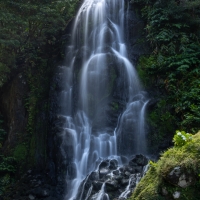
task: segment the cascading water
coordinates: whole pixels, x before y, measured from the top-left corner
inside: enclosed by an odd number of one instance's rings
[[[62,141],[61,150],[64,160],[70,159],[71,164],[67,168],[68,174],[67,193],[65,200],[76,200],[88,199],[92,188],[89,188],[86,198],[83,198],[83,192],[79,189],[82,182],[90,172],[94,170],[99,163],[99,159],[111,158],[116,160],[121,163],[120,155],[128,156],[137,153],[145,153],[146,149],[144,122],[145,109],[147,102],[145,95],[141,88],[135,69],[128,59],[126,47],[124,39],[124,0],[85,0],[76,17],[73,28],[71,45],[67,46],[67,54],[66,56],[67,66],[63,66],[65,84],[61,99],[61,106],[62,112],[60,115],[65,121],[62,134]],[[122,101],[123,107],[120,112],[114,112],[119,114],[118,119],[114,122],[116,128],[110,125],[109,118],[109,113],[114,109],[118,109],[119,103],[112,103],[115,95],[119,97],[119,101]],[[99,193],[98,199],[102,199],[101,196],[110,199],[104,191],[104,184]],[[111,108],[114,104],[116,108]]]

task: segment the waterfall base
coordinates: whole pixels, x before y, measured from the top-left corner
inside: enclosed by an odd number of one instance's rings
[[[130,196],[138,182],[140,181],[141,177],[145,174],[148,162],[148,160],[145,156],[141,155],[137,155],[132,157],[127,163],[122,166],[118,166],[117,160],[113,159],[109,159],[101,161],[96,171],[91,172],[83,181],[80,186],[78,192],[76,199],[89,200],[107,200],[111,199],[120,200],[125,200]]]

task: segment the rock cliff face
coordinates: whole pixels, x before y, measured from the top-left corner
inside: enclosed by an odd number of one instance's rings
[[[145,25],[144,21],[141,19],[140,10],[142,8],[135,7],[131,2],[127,1],[126,28],[126,37],[128,48],[128,50],[129,56],[133,63],[136,64],[140,55],[148,54],[150,51],[150,49],[145,37],[146,36],[144,31]]]
[[[5,143],[3,147],[3,151],[6,153],[9,153],[10,149],[14,148],[17,144],[19,142],[19,138],[23,136],[21,134],[25,132],[26,127],[27,123],[27,113],[25,107],[25,98],[27,94],[28,90],[28,88],[26,80],[23,74],[19,73],[6,85],[2,88],[1,87],[0,96],[0,112],[2,115],[4,119],[6,125],[6,129],[8,133],[6,142]]]

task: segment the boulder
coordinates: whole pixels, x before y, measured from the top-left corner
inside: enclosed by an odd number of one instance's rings
[[[37,187],[39,188],[31,189],[33,190],[29,191],[30,194],[29,197],[30,195],[35,196],[41,198],[50,196],[50,191],[48,189],[44,188],[43,188]]]
[[[118,163],[119,162],[115,159],[112,159],[111,161],[110,159],[109,168],[110,169],[112,170],[117,169]]]
[[[174,185],[176,185],[182,188],[185,188],[193,184],[195,181],[192,174],[190,173],[189,173],[183,169],[179,166],[175,167],[174,167],[167,176],[166,179],[168,182]]]
[[[99,181],[95,181],[91,184],[93,185],[93,188],[95,191],[99,191],[101,188],[103,184],[103,182]]]
[[[148,160],[144,155],[140,154],[141,155],[137,155],[132,159],[131,160],[129,163],[130,166],[138,166],[136,165],[140,166],[144,166],[148,164]]]
[[[114,191],[118,190],[119,186],[117,181],[113,180],[111,181],[107,181],[105,184],[106,190],[107,192]]]

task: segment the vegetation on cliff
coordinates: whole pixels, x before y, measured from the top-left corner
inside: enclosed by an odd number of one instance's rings
[[[152,96],[156,97],[156,102],[149,112],[148,121],[151,128],[149,136],[150,135],[151,146],[158,144],[162,141],[168,139],[169,142],[175,129],[179,129],[194,133],[200,129],[200,44],[200,0],[192,0],[188,1],[182,0],[179,1],[175,0],[163,1],[165,0],[151,0],[147,1],[143,0],[132,0],[131,2],[141,11],[141,15],[146,24],[144,32],[148,41],[152,51],[150,55],[141,56],[139,62],[138,67],[139,73],[147,90],[153,93]]]
[[[74,13],[78,0],[70,1],[71,0],[57,1],[48,1],[44,0],[40,1],[27,1],[22,0],[11,1],[13,0],[4,1],[0,0],[0,26],[1,30],[0,37],[0,87],[7,82],[16,70],[19,71],[23,69],[28,71],[28,69],[36,68],[37,70],[37,65],[43,65],[47,64],[48,56],[52,55],[54,58],[58,53],[57,48],[60,48],[61,45],[55,44],[61,42],[59,37],[61,32],[66,26],[67,22],[70,20]]]
[[[136,188],[130,200],[143,200],[141,199],[150,200],[166,200],[164,199],[198,200],[200,195],[200,177],[199,179],[200,171],[200,132],[192,136],[191,134],[187,134],[184,132],[177,131],[174,137],[175,147],[169,149],[161,155],[161,157],[157,163],[150,162],[150,168],[147,173],[142,179]]]
[[[138,65],[139,74],[146,88],[155,99],[154,104],[151,105],[147,119],[150,127],[149,139],[152,147],[157,146],[161,143],[168,141],[168,144],[164,146],[163,151],[171,143],[172,133],[177,129],[186,131],[177,131],[173,140],[175,146],[162,154],[158,162],[154,163],[150,161],[150,168],[146,175],[138,185],[130,199],[138,200],[145,199],[151,200],[166,199],[193,199],[191,200],[199,199],[199,192],[200,184],[199,173],[200,153],[199,149],[200,141],[200,132],[193,136],[185,132],[189,132],[193,134],[200,129],[200,98],[199,100],[200,92],[200,45],[199,41],[200,37],[200,0],[179,0],[160,1],[154,0],[132,0],[131,2],[137,7],[146,25],[144,32],[151,48],[151,53],[140,57]]]
[[[65,31],[66,26],[75,14],[79,0],[69,0],[57,1],[37,0],[33,1],[17,0],[0,0],[0,90],[0,177],[0,196],[2,192],[1,189],[11,181],[15,171],[19,175],[27,168],[35,165],[37,161],[41,165],[37,158],[40,157],[41,162],[45,162],[46,154],[46,143],[47,127],[48,121],[43,121],[48,111],[49,103],[49,91],[52,75],[58,62],[64,54],[66,39]],[[21,114],[19,109],[16,114],[10,105],[13,99],[17,97],[14,90],[15,85],[14,80],[19,77],[27,89],[22,99],[17,100],[24,107],[26,112],[24,119],[19,119],[20,123],[23,123],[25,127],[22,132],[18,132],[14,125],[15,116],[19,118]],[[5,96],[6,91],[10,89],[10,95]],[[14,116],[9,116],[11,112]]]

